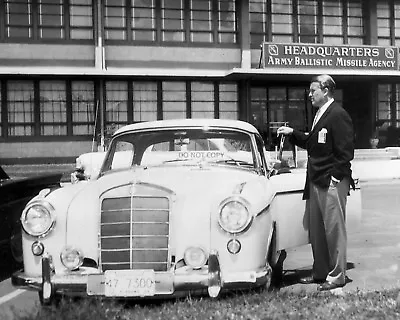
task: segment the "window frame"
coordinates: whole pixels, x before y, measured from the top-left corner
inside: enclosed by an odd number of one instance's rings
[[[18,23],[13,25],[7,23],[8,16],[7,13],[7,3],[12,0],[4,0],[3,5],[0,10],[0,41],[7,43],[69,43],[73,44],[78,43],[84,43],[93,44],[95,41],[95,22],[96,18],[95,14],[97,10],[97,2],[94,0],[87,0],[91,1],[91,5],[73,4],[71,0],[58,0],[63,11],[61,17],[64,22],[60,25],[44,25],[40,23],[41,19],[41,15],[40,10],[41,0],[28,0],[31,5],[30,21],[31,35],[29,36],[7,36],[7,27],[12,26],[19,27]],[[86,7],[91,13],[91,17],[87,16],[91,24],[90,26],[81,26],[75,27],[72,23],[72,19],[77,16],[70,13],[73,7]],[[62,37],[41,37],[41,31],[43,28],[49,30],[54,29],[58,29],[65,35]],[[75,31],[89,31],[90,37],[81,39],[73,37],[71,33]],[[50,0],[42,0],[46,2],[45,5],[49,5],[54,6],[48,1]]]
[[[383,4],[388,6],[387,16],[379,16],[379,10],[380,1],[378,0],[376,4],[377,6],[377,17],[376,15],[377,23],[377,44],[387,46],[400,46],[400,31],[396,35],[396,30],[400,30],[400,1],[393,0],[385,1]],[[382,28],[389,31],[389,35],[380,35],[379,32]],[[386,21],[388,25],[385,29],[379,26],[380,21]],[[398,11],[395,11],[397,7]],[[397,28],[395,27],[397,23]]]
[[[94,137],[94,133],[78,135],[73,133],[73,128],[76,124],[80,125],[83,122],[72,122],[72,100],[71,83],[76,82],[87,82],[93,84],[93,101],[95,108],[98,107],[98,94],[96,89],[97,83],[94,79],[75,79],[47,77],[36,78],[25,78],[13,77],[5,80],[0,80],[1,107],[0,130],[1,128],[0,141],[16,142],[47,141],[86,141]],[[65,90],[66,118],[66,122],[55,121],[53,125],[58,126],[58,124],[66,125],[66,134],[45,135],[41,133],[42,127],[51,124],[51,122],[41,121],[41,107],[40,82],[51,82],[53,81],[63,82]],[[10,110],[8,86],[9,82],[29,82],[33,84],[33,90],[31,99],[32,107],[32,121],[23,122],[32,126],[32,134],[28,135],[10,135],[8,130],[19,123],[10,121],[9,114]],[[100,114],[94,110],[92,116],[95,120],[91,125],[96,126],[96,136],[100,130]]]
[[[211,33],[214,40],[210,42],[196,41],[191,41],[191,33],[199,31],[198,29],[192,29],[190,25],[191,19],[191,0],[179,0],[183,2],[182,17],[182,27],[175,30],[182,33],[183,41],[175,40],[163,40],[163,32],[166,30],[174,30],[169,28],[164,30],[163,25],[163,9],[162,4],[164,0],[155,0],[154,15],[154,28],[135,28],[132,24],[133,21],[131,0],[125,2],[124,9],[126,13],[125,20],[125,27],[115,28],[125,33],[124,39],[109,39],[106,35],[108,30],[113,30],[104,25],[104,40],[105,44],[120,45],[134,45],[177,46],[182,47],[186,46],[207,47],[240,47],[239,31],[240,19],[240,9],[239,0],[212,0],[211,3],[212,8],[211,13]],[[219,4],[228,2],[233,1],[235,8],[234,12],[235,14],[235,32],[230,32],[225,30],[219,29]],[[139,32],[140,30],[145,31],[154,32],[155,36],[155,40],[133,40],[133,32]],[[233,34],[236,42],[221,42],[218,40],[228,34]],[[102,17],[104,22],[107,18],[105,4]]]
[[[329,15],[324,15],[323,8],[323,4],[322,0],[315,0],[315,15],[313,15],[316,18],[315,33],[306,34],[301,32],[300,16],[305,16],[298,11],[301,0],[291,0],[291,13],[287,13],[273,12],[271,0],[250,0],[250,6],[249,14],[250,24],[250,38],[251,48],[255,49],[260,47],[261,43],[256,42],[261,38],[266,42],[271,42],[314,43],[320,44],[324,43],[324,37],[332,36],[324,32],[324,28],[330,27],[324,24],[324,18]],[[365,17],[365,3],[361,0],[339,0],[343,9],[340,18],[341,18],[342,34],[339,36],[343,39],[341,45],[351,44],[358,39],[364,44],[366,43],[367,39]],[[354,16],[349,17],[348,14],[351,2],[359,3],[361,6],[361,13],[362,27],[363,31],[361,35],[357,36],[349,34],[349,22],[350,18],[354,18]],[[287,33],[277,32],[273,32],[274,27],[273,23],[274,19],[274,15],[279,15],[279,14],[291,16],[291,23],[292,31]],[[252,16],[256,16],[258,14],[263,14],[263,24],[261,24],[263,31],[252,31]],[[252,10],[251,8],[252,4],[257,5],[263,4],[266,12],[260,13]],[[315,42],[300,42],[301,36],[311,36],[315,38]],[[281,42],[280,37],[287,38],[291,40]]]

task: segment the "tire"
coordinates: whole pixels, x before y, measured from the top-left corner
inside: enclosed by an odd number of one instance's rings
[[[285,250],[283,250],[279,252],[279,256],[278,261],[272,268],[272,280],[271,282],[274,287],[279,287],[282,285],[283,281],[283,263],[286,258],[287,255]]]
[[[14,233],[11,237],[10,242],[10,246],[11,252],[15,265],[22,265],[23,260],[22,243],[22,236],[21,231]]]
[[[50,300],[46,301],[44,300],[42,291],[39,291],[38,293],[40,305],[43,307],[50,308],[53,306],[57,307],[60,304],[62,297],[58,295],[53,295]]]
[[[268,259],[270,266],[271,264],[272,272],[272,278],[271,283],[273,287],[279,287],[282,285],[283,281],[283,265],[284,261],[286,258],[287,254],[285,250],[280,250],[278,251],[276,247],[277,243],[276,238],[276,226],[274,222],[273,233],[269,249]]]

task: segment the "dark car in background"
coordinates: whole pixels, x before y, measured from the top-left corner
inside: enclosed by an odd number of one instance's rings
[[[10,276],[12,272],[22,267],[22,247],[21,226],[20,217],[25,205],[43,189],[52,189],[60,187],[62,173],[55,173],[31,177],[21,178],[10,178],[0,165],[0,280]]]

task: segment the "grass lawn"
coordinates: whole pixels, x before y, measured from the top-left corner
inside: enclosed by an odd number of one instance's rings
[[[386,291],[365,293],[359,292],[342,295],[337,295],[327,292],[317,292],[309,293],[305,292],[295,293],[262,290],[243,293],[229,294],[217,299],[190,297],[185,299],[143,303],[120,303],[103,300],[82,300],[73,302],[64,299],[57,307],[41,308],[39,305],[33,315],[15,318],[19,320],[48,320],[52,319],[63,320],[93,319],[97,320],[151,319],[298,319],[400,319],[400,289]]]

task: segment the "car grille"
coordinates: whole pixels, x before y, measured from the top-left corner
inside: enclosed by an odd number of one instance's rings
[[[102,202],[100,235],[101,257],[102,270],[141,269],[152,269],[156,271],[166,271],[168,266],[169,216],[169,198],[162,196],[135,196],[116,198],[104,198]]]

